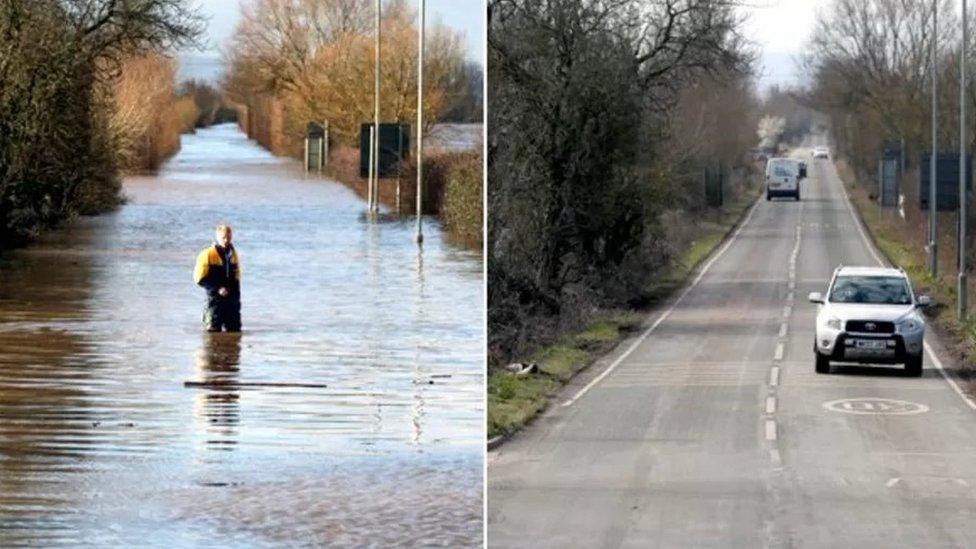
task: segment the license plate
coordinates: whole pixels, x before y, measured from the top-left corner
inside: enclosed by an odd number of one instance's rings
[[[888,343],[884,340],[856,340],[855,343],[856,348],[861,349],[870,349],[875,350],[886,349]]]

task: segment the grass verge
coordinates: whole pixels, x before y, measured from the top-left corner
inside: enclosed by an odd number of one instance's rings
[[[578,373],[614,347],[628,335],[641,327],[647,314],[646,307],[666,297],[683,285],[691,274],[725,239],[742,219],[757,197],[756,188],[734,200],[717,212],[714,220],[702,223],[695,239],[672,266],[655,279],[646,289],[640,300],[642,307],[636,310],[607,310],[597,314],[594,321],[578,332],[564,335],[557,343],[537,350],[526,362],[538,363],[538,372],[522,376],[501,369],[490,372],[488,380],[488,440],[507,437],[521,429],[546,408],[548,401],[555,392]]]

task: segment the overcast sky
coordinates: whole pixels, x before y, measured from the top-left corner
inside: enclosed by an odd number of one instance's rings
[[[484,24],[485,12],[483,0],[426,0],[428,25],[440,22],[449,27],[463,32],[466,38],[468,58],[481,61],[483,57],[482,51],[484,39]],[[231,35],[240,17],[240,4],[251,0],[195,0],[196,5],[200,7],[202,13],[210,19],[205,39],[211,45],[204,55],[217,56],[220,47]],[[409,0],[414,5],[419,7],[419,0]]]
[[[760,48],[759,87],[764,89],[773,84],[792,85],[800,83],[802,75],[796,66],[795,59],[802,51],[810,35],[818,11],[830,3],[823,0],[753,0],[746,11],[748,15],[747,36]]]

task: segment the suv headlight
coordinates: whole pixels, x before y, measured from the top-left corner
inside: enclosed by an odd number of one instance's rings
[[[835,330],[841,330],[841,320],[838,318],[831,318],[825,322],[826,326]]]
[[[916,319],[907,319],[901,321],[897,323],[896,328],[897,333],[912,333],[917,331],[921,329],[922,325],[920,321]]]

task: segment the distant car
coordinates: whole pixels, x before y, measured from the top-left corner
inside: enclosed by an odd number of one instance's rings
[[[816,159],[820,158],[825,159],[829,159],[829,151],[827,147],[818,146],[813,148],[811,152],[812,156]]]
[[[781,157],[768,159],[766,166],[765,178],[767,201],[776,196],[789,196],[798,201],[800,197],[800,164],[796,159]]]
[[[831,361],[846,362],[893,364],[904,364],[907,375],[918,376],[922,375],[923,345],[925,325],[920,309],[931,304],[927,296],[915,296],[906,273],[902,269],[867,267],[840,266],[834,271],[826,296],[816,292],[808,294],[809,301],[819,304],[816,320],[814,348],[816,373],[829,373]]]

